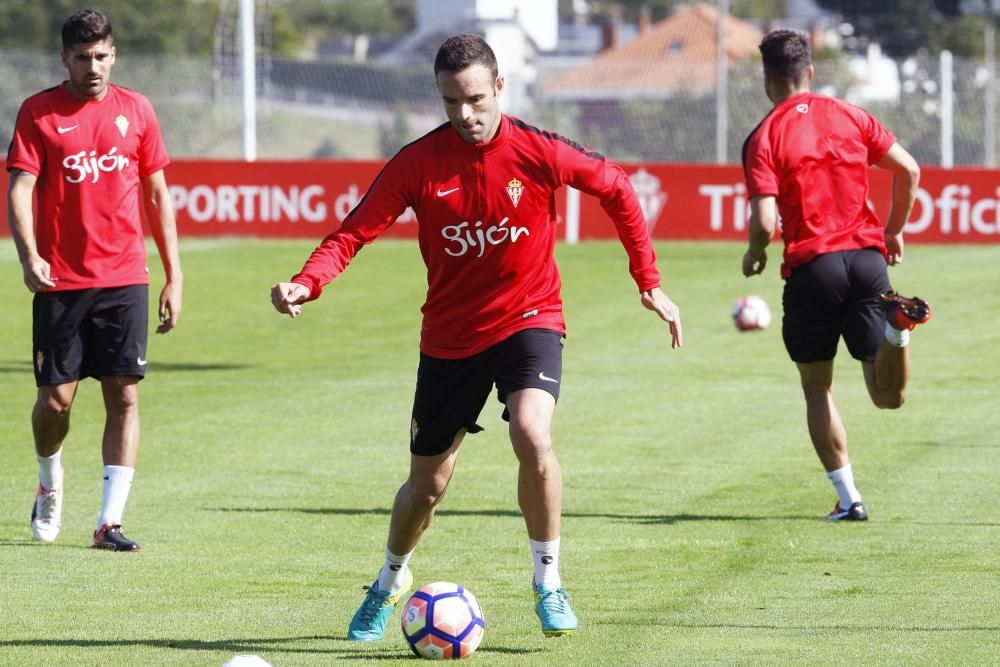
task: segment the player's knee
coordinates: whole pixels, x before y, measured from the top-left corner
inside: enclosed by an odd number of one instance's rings
[[[533,423],[517,422],[510,425],[510,438],[518,456],[540,456],[551,450],[552,443],[550,434],[547,428]]]
[[[905,402],[905,393],[901,392],[876,394],[872,397],[875,405],[881,409],[888,409],[892,410],[899,409]]]
[[[35,411],[37,415],[44,419],[63,419],[69,416],[72,404],[72,401],[65,398],[57,394],[50,394],[43,396],[39,396],[35,407]]]
[[[434,508],[440,503],[444,496],[447,486],[446,482],[443,483],[435,479],[419,480],[411,479],[409,483],[409,501],[411,505],[417,507]]]
[[[105,405],[108,411],[113,413],[122,414],[138,409],[138,393],[136,384],[123,384],[119,385],[112,385],[105,387],[104,396]]]

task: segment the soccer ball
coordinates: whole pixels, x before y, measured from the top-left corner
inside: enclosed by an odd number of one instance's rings
[[[771,320],[771,312],[766,302],[761,297],[750,295],[742,298],[733,306],[732,315],[735,326],[741,331],[761,330],[767,327]]]
[[[409,599],[402,612],[402,631],[412,651],[418,656],[429,659],[460,659],[472,654],[481,642],[485,629],[485,622],[480,605],[472,593],[460,585],[446,582],[435,582],[418,589]]]

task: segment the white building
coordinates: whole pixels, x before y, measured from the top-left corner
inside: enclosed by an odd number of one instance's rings
[[[388,62],[430,62],[443,39],[454,33],[471,33],[481,35],[496,53],[500,74],[505,77],[506,86],[502,102],[504,111],[518,115],[531,106],[530,89],[536,79],[535,57],[538,52],[556,49],[558,35],[558,11],[557,0],[416,0],[416,29],[398,42],[394,48],[380,56],[380,60]]]
[[[553,51],[556,47],[558,36],[558,11],[557,0],[417,0],[415,17],[417,30],[434,29],[469,20],[490,20],[509,21],[520,26],[540,51]]]

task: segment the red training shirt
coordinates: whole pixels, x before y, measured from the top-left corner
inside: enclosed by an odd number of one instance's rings
[[[516,118],[502,115],[497,136],[486,144],[468,144],[447,122],[404,148],[387,163],[365,196],[340,227],[321,242],[292,281],[309,287],[311,300],[317,298],[325,285],[344,270],[353,257],[411,206],[417,215],[419,245],[427,270],[428,290],[422,313],[421,352],[439,358],[460,358],[473,355],[521,330],[539,327],[566,333],[560,293],[561,284],[553,253],[558,230],[554,192],[564,184],[600,198],[628,254],[630,271],[641,292],[661,285],[645,220],[628,176],[619,166],[559,135],[535,128]]]
[[[743,163],[749,196],[774,195],[781,220],[781,232],[785,247],[781,275],[786,279],[794,269],[825,253],[873,247],[885,254],[884,227],[867,203],[869,188],[869,166],[883,158],[897,139],[865,110],[834,98],[809,92],[793,96],[777,105],[751,134],[743,146]]]
[[[140,208],[140,180],[164,168],[169,162],[156,115],[149,101],[139,93],[111,84],[103,100],[78,100],[62,84],[29,97],[21,106],[7,157],[8,170],[20,169],[36,175],[37,211],[35,218],[35,237],[40,256],[49,262],[56,291],[149,284]]]

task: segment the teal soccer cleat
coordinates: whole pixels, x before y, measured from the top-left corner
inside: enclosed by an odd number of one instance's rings
[[[370,586],[364,586],[367,592],[364,601],[355,613],[349,626],[347,639],[353,641],[374,641],[382,638],[389,620],[396,604],[412,586],[414,580],[408,569],[405,574],[405,584],[402,590],[393,595],[386,591],[379,590],[377,586],[378,579]]]
[[[574,634],[578,627],[578,620],[568,602],[568,594],[563,587],[554,587],[543,584],[532,583],[536,598],[535,611],[541,621],[543,634],[547,637],[555,637]]]

